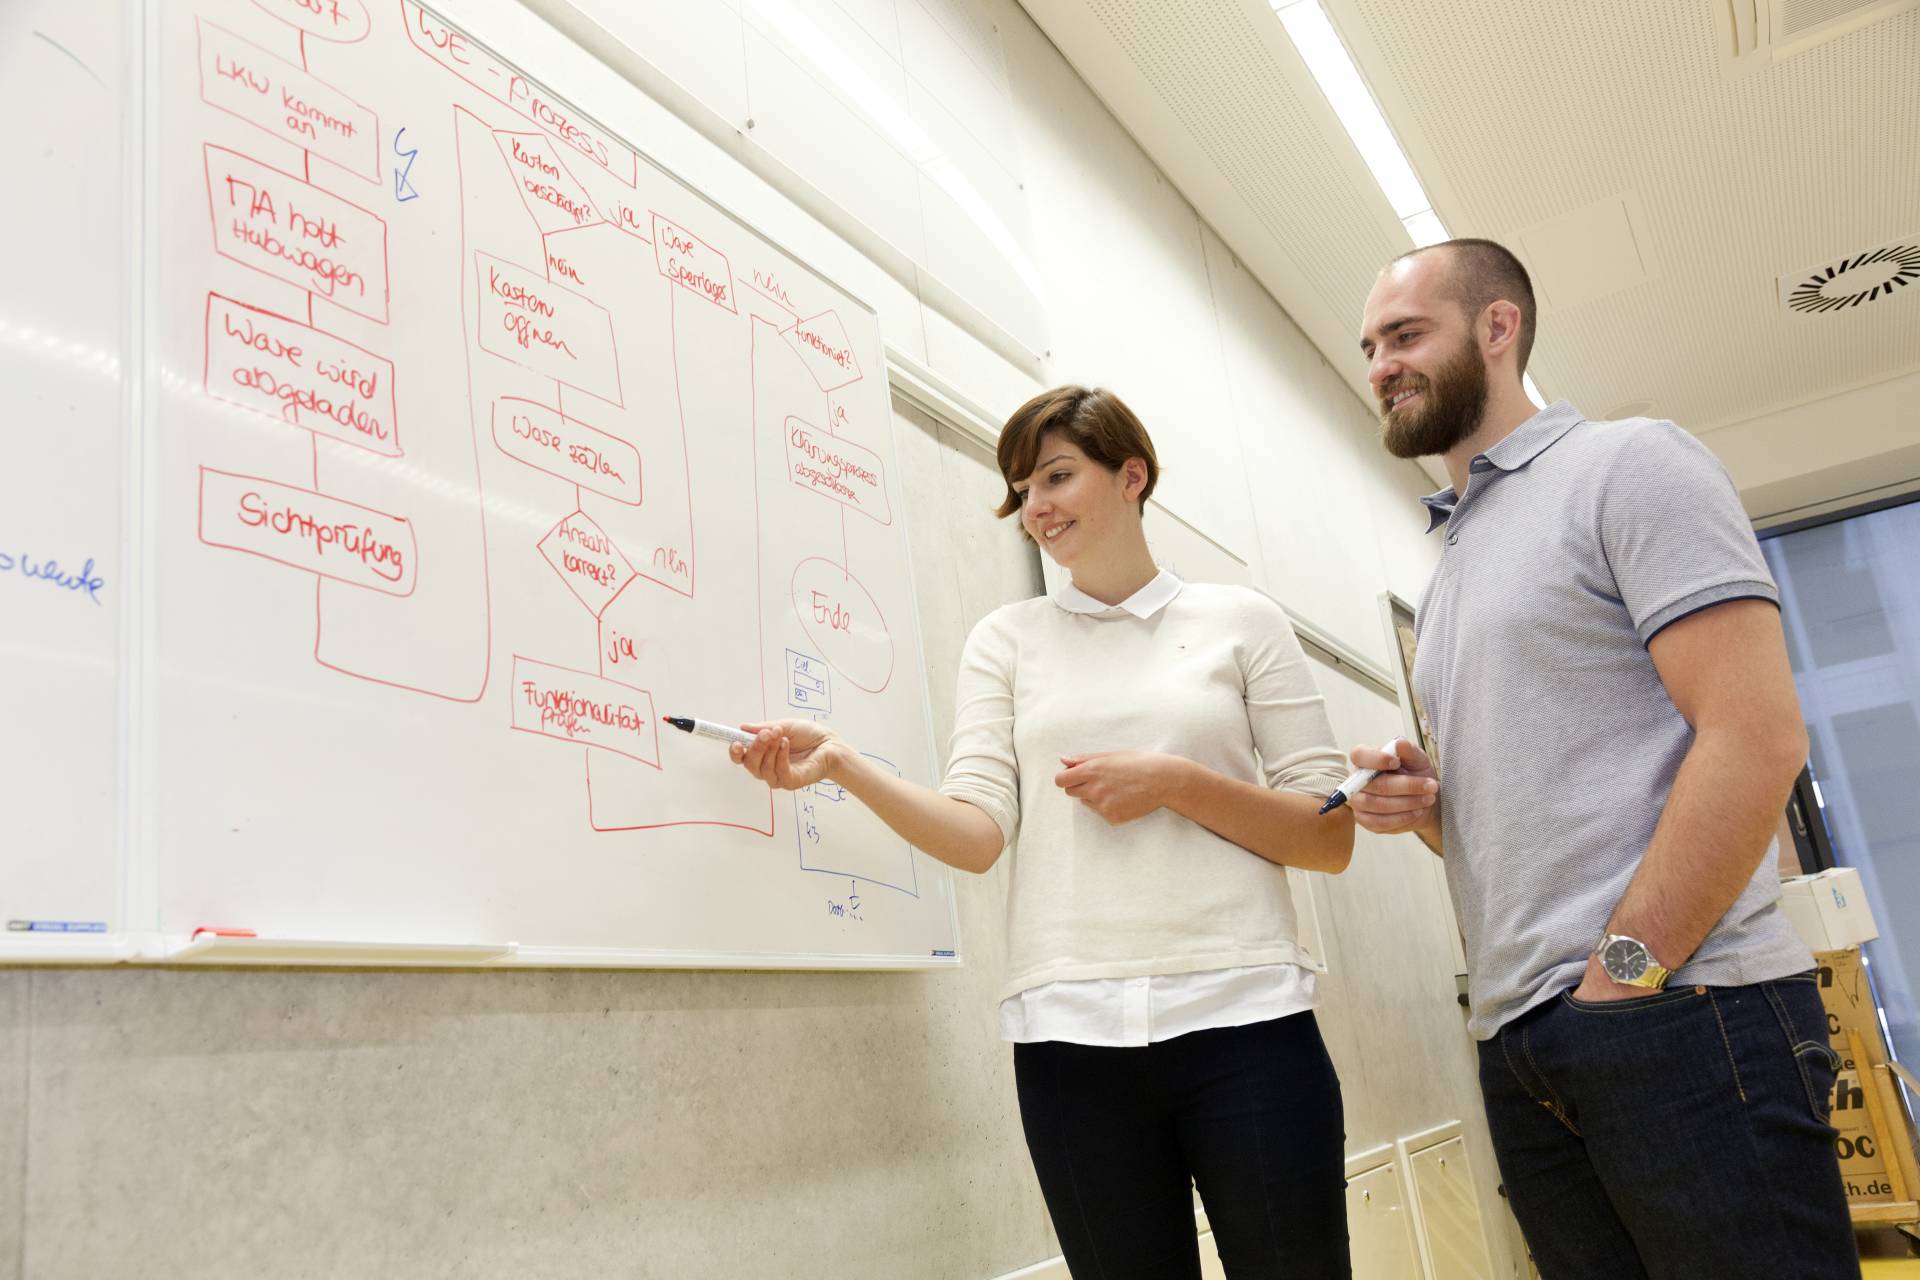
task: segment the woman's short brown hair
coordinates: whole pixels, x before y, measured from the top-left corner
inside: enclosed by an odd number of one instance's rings
[[[1148,476],[1139,496],[1142,505],[1155,487],[1159,467],[1152,442],[1142,423],[1117,395],[1105,389],[1066,385],[1036,395],[1008,418],[998,440],[997,460],[1008,490],[995,515],[1003,518],[1020,510],[1021,497],[1013,488],[1014,481],[1026,478],[1035,468],[1043,436],[1051,432],[1068,441],[1110,472],[1117,472],[1130,457],[1143,459]]]

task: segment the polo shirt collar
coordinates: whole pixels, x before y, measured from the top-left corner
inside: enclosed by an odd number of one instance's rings
[[[1470,476],[1496,470],[1513,471],[1525,466],[1585,419],[1567,400],[1560,400],[1538,412],[1482,454],[1476,455],[1469,463]],[[1428,533],[1451,517],[1459,502],[1455,488],[1448,487],[1419,499],[1429,512]]]
[[[1151,580],[1119,604],[1110,606],[1094,598],[1077,588],[1068,577],[1056,590],[1053,598],[1056,605],[1069,612],[1079,614],[1100,614],[1117,609],[1143,620],[1151,617],[1175,598],[1184,585],[1181,579],[1162,568]]]
[[[1560,400],[1538,412],[1480,456],[1503,471],[1513,471],[1528,464],[1583,420],[1582,415],[1568,401]]]

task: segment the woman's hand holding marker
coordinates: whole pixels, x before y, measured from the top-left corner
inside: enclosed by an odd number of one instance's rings
[[[797,790],[826,779],[844,743],[815,720],[782,720],[772,722],[742,724],[742,730],[753,735],[749,743],[733,742],[728,747],[731,760],[742,765],[756,778],[778,789]]]

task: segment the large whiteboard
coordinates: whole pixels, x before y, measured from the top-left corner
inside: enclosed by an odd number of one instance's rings
[[[117,12],[40,0],[0,5],[0,152],[9,194],[0,203],[0,242],[11,247],[0,297],[0,383],[9,394],[0,465],[0,921],[0,956],[19,945],[49,958],[109,954],[122,927],[120,661],[128,596],[122,521],[127,442],[122,429],[126,188],[119,145],[123,111],[122,44]]]
[[[103,769],[123,745],[133,757],[125,932],[155,939],[170,956],[201,926],[250,928],[279,946],[221,947],[219,959],[379,956],[404,943],[519,963],[952,964],[958,944],[948,875],[834,788],[774,794],[729,764],[722,745],[661,726],[669,713],[736,723],[785,715],[823,718],[905,777],[930,781],[934,764],[881,341],[873,312],[649,161],[643,152],[433,10],[404,0],[202,0],[145,5],[147,217],[140,491],[138,663],[123,739],[96,744]]]

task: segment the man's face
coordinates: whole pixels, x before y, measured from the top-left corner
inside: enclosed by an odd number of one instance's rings
[[[1447,254],[1428,254],[1394,263],[1380,278],[1367,298],[1361,345],[1369,360],[1369,380],[1378,402],[1383,443],[1392,455],[1408,459],[1444,453],[1472,434],[1479,424],[1488,394],[1487,370],[1471,323],[1446,287]]]

